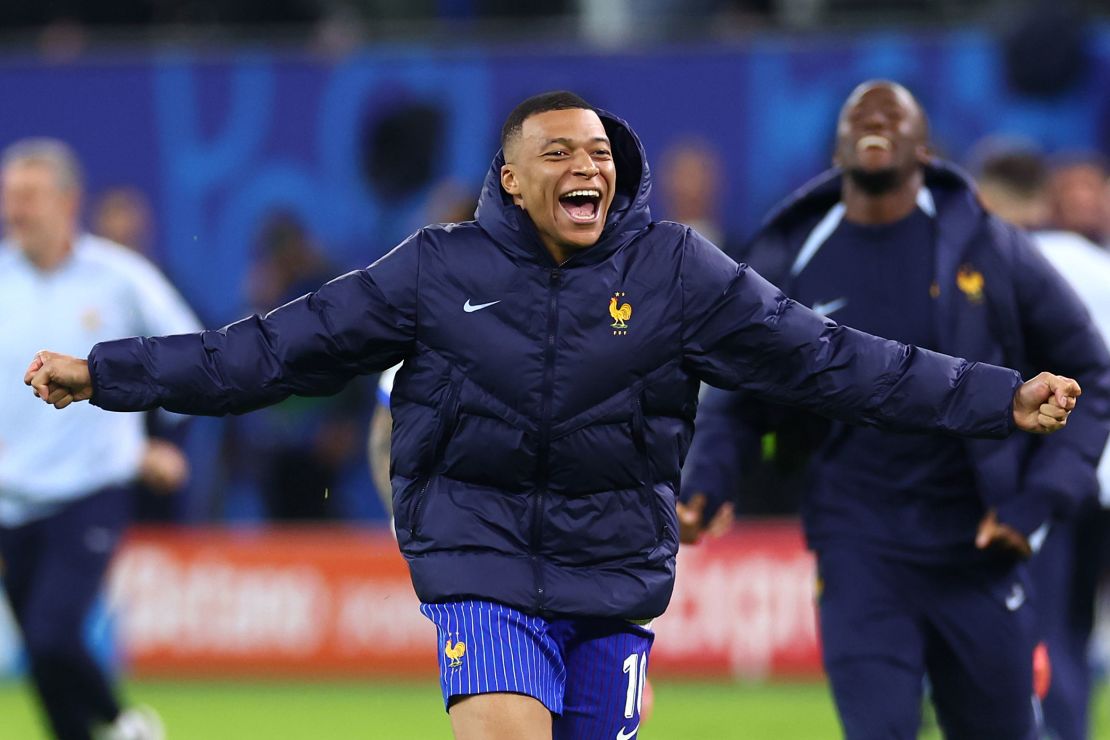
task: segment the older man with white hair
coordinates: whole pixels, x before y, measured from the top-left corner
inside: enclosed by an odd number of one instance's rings
[[[5,237],[0,246],[0,402],[0,550],[4,588],[25,642],[32,679],[54,735],[63,740],[85,740],[98,731],[118,740],[147,740],[163,736],[155,714],[139,709],[123,710],[107,675],[91,655],[83,637],[83,625],[129,517],[130,486],[138,480],[166,489],[180,485],[187,471],[185,459],[176,448],[146,439],[143,416],[112,414],[88,405],[64,420],[44,407],[18,383],[25,357],[47,343],[85,352],[97,342],[141,332],[188,332],[200,327],[192,311],[160,272],[133,250],[83,232],[79,226],[82,180],[78,159],[66,144],[52,139],[27,139],[11,144],[0,159],[0,201]]]

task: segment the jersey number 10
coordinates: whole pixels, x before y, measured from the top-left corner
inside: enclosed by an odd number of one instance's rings
[[[623,662],[623,672],[628,675],[628,684],[624,714],[625,718],[631,718],[641,710],[647,670],[647,653],[633,653]]]

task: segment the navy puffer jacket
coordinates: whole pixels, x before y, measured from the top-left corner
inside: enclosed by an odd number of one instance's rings
[[[841,419],[905,429],[943,429],[966,434],[1002,437],[1012,429],[1011,401],[1019,379],[1015,371],[967,362],[864,335],[819,318],[681,224],[650,221],[650,175],[639,141],[623,121],[602,112],[617,162],[618,193],[600,241],[557,267],[541,243],[532,222],[499,188],[500,156],[493,160],[474,222],[424,228],[367,269],[352,272],[271,313],[202,334],[103,343],[90,356],[97,405],[118,411],[162,407],[185,413],[242,413],[294,394],[332,393],[355,374],[375,372],[403,360],[391,401],[394,418],[392,479],[398,538],[418,595],[425,603],[483,597],[535,614],[649,618],[664,612],[672,592],[677,541],[675,502],[681,465],[691,440],[700,379],[725,388],[743,387]]]

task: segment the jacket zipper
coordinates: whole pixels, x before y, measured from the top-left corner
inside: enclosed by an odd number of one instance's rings
[[[555,351],[558,317],[558,291],[561,273],[558,269],[551,269],[549,273],[549,292],[547,329],[543,383],[541,399],[541,421],[539,433],[538,465],[537,474],[537,496],[533,513],[531,544],[531,555],[536,593],[537,609],[544,609],[545,591],[538,549],[542,532],[542,518],[548,477],[551,410],[551,401],[554,373]]]

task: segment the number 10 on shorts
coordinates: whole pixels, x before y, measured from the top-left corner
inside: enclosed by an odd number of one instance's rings
[[[647,653],[631,653],[623,663],[623,673],[628,674],[628,683],[624,713],[624,718],[632,718],[641,711],[647,671]]]

